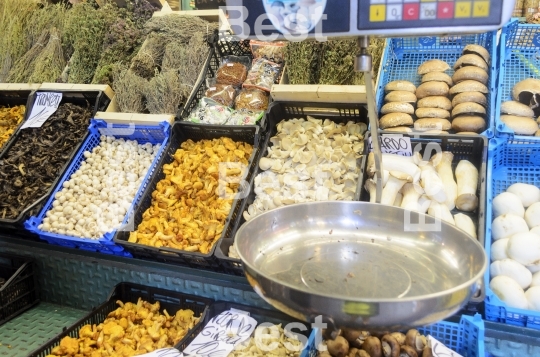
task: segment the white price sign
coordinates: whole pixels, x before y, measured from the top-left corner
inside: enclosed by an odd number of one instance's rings
[[[140,355],[138,356],[141,357],[182,357],[183,355],[181,352],[174,348],[164,348],[146,354]]]
[[[383,134],[380,138],[381,153],[394,154],[404,156],[412,156],[413,152],[410,137],[404,137],[399,134],[394,135],[390,134]],[[372,136],[370,136],[368,142],[369,148],[369,152],[373,151]]]
[[[447,347],[442,343],[430,335],[428,337],[428,343],[432,348],[432,353],[433,357],[464,357],[459,354],[453,351]]]
[[[37,128],[41,127],[46,120],[53,114],[55,113],[62,99],[62,93],[52,92],[38,92],[33,106],[28,118],[21,127],[21,129],[30,128]]]

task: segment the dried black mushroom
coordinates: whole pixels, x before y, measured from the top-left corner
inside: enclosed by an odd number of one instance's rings
[[[91,115],[89,108],[78,106],[70,103],[66,103],[59,106],[56,112],[39,128],[28,128],[21,130],[13,144],[0,160],[0,219],[14,219],[46,193],[60,174],[63,167],[71,157],[74,150],[86,135]]]

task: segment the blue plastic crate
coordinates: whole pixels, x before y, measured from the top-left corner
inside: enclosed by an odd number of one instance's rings
[[[484,323],[480,315],[476,313],[475,317],[463,315],[459,323],[455,323],[446,321],[442,321],[431,325],[419,328],[418,331],[422,334],[432,336],[449,348],[465,357],[485,357],[484,346]],[[318,352],[315,343],[316,334],[319,333],[318,329],[314,329],[309,338],[307,347],[302,352],[301,357],[316,357]]]
[[[499,50],[498,86],[497,97],[495,112],[495,133],[496,137],[504,137],[519,140],[530,140],[540,144],[540,137],[523,136],[517,135],[500,120],[500,106],[502,102],[512,100],[512,88],[519,82],[528,78],[533,78],[540,79],[540,25],[528,24],[522,24],[516,18],[507,24],[502,30],[500,39]]]
[[[491,207],[493,198],[507,189],[511,185],[518,182],[536,185],[540,188],[540,147],[538,140],[527,136],[527,140],[522,140],[514,142],[509,141],[505,138],[494,138],[490,140],[488,152],[488,171],[486,189],[487,207]],[[486,320],[518,326],[540,329],[540,312],[529,310],[523,310],[509,307],[504,303],[489,289],[490,273],[487,268],[484,279],[486,289],[485,310],[485,316]],[[491,234],[493,215],[491,209],[486,209],[486,224],[485,247],[486,253],[490,258],[492,239]]]
[[[489,138],[493,136],[496,85],[496,69],[498,69],[496,62],[497,33],[497,31],[473,35],[457,35],[445,37],[417,37],[388,39],[383,56],[376,97],[377,107],[380,111],[384,103],[384,87],[390,82],[396,80],[407,80],[418,86],[421,82],[421,76],[416,73],[419,65],[428,60],[439,59],[447,62],[451,67],[462,54],[463,49],[466,45],[475,44],[483,46],[490,52],[491,60],[491,68],[488,86],[490,92],[487,96],[487,129],[482,134]],[[447,73],[452,77],[454,70],[450,69]]]
[[[102,120],[91,120],[88,138],[82,145],[53,192],[37,217],[30,217],[25,223],[25,228],[51,244],[91,251],[128,257],[132,256],[129,252],[125,251],[123,247],[115,244],[113,238],[116,230],[106,233],[102,238],[94,240],[75,237],[47,232],[37,229],[52,206],[56,193],[63,188],[63,183],[70,179],[71,175],[77,171],[84,160],[84,151],[90,151],[100,144],[100,135],[108,135],[129,140],[137,140],[140,144],[149,143],[162,145],[149,169],[122,224],[126,225],[130,213],[139,201],[149,179],[165,149],[169,137],[170,129],[169,123],[163,122],[154,126],[119,124],[111,125]]]

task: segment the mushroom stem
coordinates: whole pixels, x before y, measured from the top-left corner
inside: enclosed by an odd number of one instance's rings
[[[456,207],[460,210],[468,212],[473,211],[478,207],[478,198],[476,194],[478,182],[478,169],[470,162],[466,160],[461,160],[456,167],[455,174],[457,181],[457,192]]]
[[[390,173],[389,179],[382,192],[381,204],[389,205],[393,205],[397,194],[401,189],[406,182],[406,181],[395,177]]]
[[[431,161],[435,167],[440,178],[443,184],[443,187],[447,197],[445,203],[448,207],[449,211],[455,208],[455,201],[457,198],[457,184],[454,179],[452,169],[452,163],[454,155],[450,152],[441,152],[443,153],[438,153],[432,157]]]

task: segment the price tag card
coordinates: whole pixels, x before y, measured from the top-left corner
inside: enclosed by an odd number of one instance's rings
[[[404,137],[399,134],[383,134],[380,138],[381,152],[388,154],[395,154],[403,156],[412,156],[413,152],[410,137]],[[372,138],[370,135],[368,142],[370,152],[373,151]]]
[[[201,332],[190,344],[183,352],[184,356],[217,357],[226,357],[233,350],[235,346],[249,339],[257,325],[257,321],[244,312],[236,309],[232,309],[223,312],[211,319]]]
[[[463,356],[453,351],[447,347],[442,343],[430,335],[428,337],[428,343],[432,348],[432,353],[433,357],[463,357]]]
[[[30,128],[37,128],[41,127],[46,120],[54,113],[55,113],[62,99],[62,93],[52,92],[38,92],[33,106],[28,118],[21,127],[21,129]]]
[[[165,348],[141,355],[138,356],[140,357],[183,357],[183,355],[181,352],[174,348]]]

